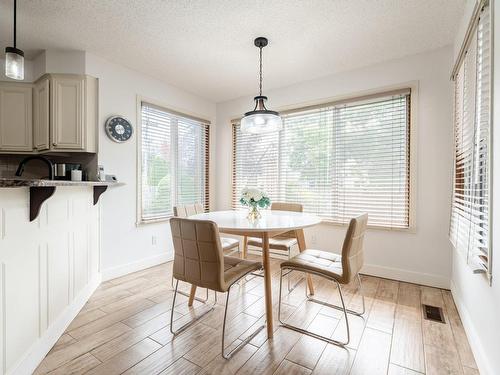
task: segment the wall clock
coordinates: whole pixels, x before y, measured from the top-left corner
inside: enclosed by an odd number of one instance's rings
[[[121,116],[110,116],[106,121],[105,125],[105,129],[106,133],[110,139],[116,142],[121,143],[128,141],[131,137],[133,132],[133,127],[128,120]]]

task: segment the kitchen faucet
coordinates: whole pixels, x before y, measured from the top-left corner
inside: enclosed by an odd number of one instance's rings
[[[48,159],[42,156],[34,155],[36,156],[29,156],[23,159],[20,163],[15,174],[17,176],[21,176],[27,163],[28,162],[32,160],[40,160],[47,164],[49,173],[49,178],[50,180],[54,180],[54,176],[53,163]]]

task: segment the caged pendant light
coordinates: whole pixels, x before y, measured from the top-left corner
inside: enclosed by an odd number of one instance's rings
[[[259,92],[258,96],[254,97],[255,103],[255,107],[252,111],[246,112],[241,121],[241,131],[244,133],[259,134],[277,131],[281,130],[282,126],[282,120],[278,112],[266,109],[265,102],[267,101],[267,97],[262,95],[262,51],[263,47],[267,46],[268,42],[267,38],[263,37],[257,37],[254,42],[255,46],[259,48],[260,60],[260,71]]]
[[[5,75],[10,78],[17,80],[24,80],[24,52],[16,47],[16,39],[17,35],[16,31],[17,17],[17,0],[14,0],[14,18],[13,41],[13,47],[6,47],[5,52]]]

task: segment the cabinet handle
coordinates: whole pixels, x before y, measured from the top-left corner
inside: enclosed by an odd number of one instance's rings
[[[57,146],[57,143],[55,142],[52,143],[53,146]]]

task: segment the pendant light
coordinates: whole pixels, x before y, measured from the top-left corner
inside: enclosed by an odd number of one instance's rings
[[[13,47],[6,47],[5,52],[5,75],[10,78],[17,80],[24,80],[24,52],[16,47],[16,39],[17,7],[17,0],[14,0],[14,19],[13,42]]]
[[[262,95],[262,51],[263,47],[267,46],[268,42],[267,38],[263,37],[257,37],[254,42],[255,46],[259,48],[260,58],[260,71],[259,92],[258,96],[254,97],[255,103],[255,107],[252,111],[246,112],[241,121],[241,131],[244,133],[259,134],[277,131],[281,130],[282,126],[282,120],[278,112],[269,110],[266,108],[265,103],[267,101],[267,97]]]

